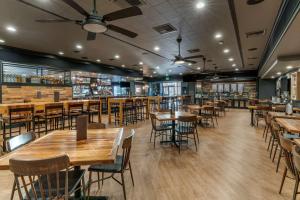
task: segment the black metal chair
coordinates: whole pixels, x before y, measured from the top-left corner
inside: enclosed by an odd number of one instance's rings
[[[98,188],[99,186],[99,182],[102,181],[102,186],[104,180],[110,178],[112,178],[123,187],[124,200],[125,199],[126,200],[126,194],[124,178],[124,174],[125,170],[130,170],[130,173],[133,186],[134,186],[134,182],[131,165],[130,160],[130,154],[132,145],[132,141],[135,133],[132,129],[131,132],[130,136],[129,136],[123,140],[123,144],[122,147],[123,151],[122,155],[118,155],[117,154],[116,159],[114,164],[110,164],[92,165],[88,168],[89,174],[89,181],[88,186],[89,184],[88,193],[88,197],[90,193],[91,184],[97,182],[98,182]],[[102,180],[101,178],[100,180],[98,175],[98,180],[94,181],[92,179],[92,172],[102,173]],[[113,176],[116,174],[121,174],[121,181],[120,181]],[[111,176],[105,177],[104,178],[104,173],[111,173]]]
[[[66,113],[65,114],[66,118],[67,116],[68,121],[69,129],[71,129],[76,126],[76,121],[77,117],[83,114],[83,102],[71,102],[69,103],[68,104],[68,109]],[[75,118],[75,123],[73,127],[74,120]]]
[[[44,120],[45,126],[45,132],[47,135],[48,131],[60,129],[64,129],[64,104],[62,103],[51,103],[45,105],[45,114],[38,118]],[[47,125],[50,125],[50,129],[48,129],[49,126]]]
[[[97,115],[98,117],[98,119],[100,119],[101,111],[101,105],[100,100],[89,100],[88,103],[87,107],[87,111],[86,111],[89,117],[89,122],[94,122],[93,117],[94,119],[94,115]],[[102,122],[98,120],[99,124],[100,123]]]
[[[183,142],[183,138],[186,138],[187,142],[189,138],[190,139],[193,139],[197,152],[197,141],[196,136],[198,139],[197,126],[197,116],[179,116],[178,121],[177,119],[177,124],[175,129],[177,137],[179,138],[179,152],[180,154],[182,144]],[[192,138],[191,136],[192,134]]]

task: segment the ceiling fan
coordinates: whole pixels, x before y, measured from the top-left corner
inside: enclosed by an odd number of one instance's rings
[[[36,22],[45,23],[54,23],[69,22],[73,22],[81,27],[88,32],[87,40],[96,40],[96,33],[103,33],[109,30],[125,35],[131,38],[135,38],[138,34],[123,28],[110,24],[105,23],[116,20],[130,17],[135,16],[142,15],[142,11],[137,7],[135,6],[116,11],[105,15],[98,14],[96,7],[96,0],[92,0],[93,4],[93,9],[91,13],[90,13],[85,10],[78,4],[73,0],[61,0],[63,2],[71,7],[85,17],[83,20],[74,20],[61,16],[57,14],[34,5],[23,0],[17,0],[20,2],[52,15],[61,19],[50,19],[36,20]]]
[[[175,64],[178,65],[186,63],[190,63],[194,64],[198,62],[191,60],[190,59],[198,58],[202,58],[204,57],[203,55],[199,55],[186,57],[182,57],[181,52],[181,46],[182,38],[180,33],[178,37],[176,40],[178,44],[178,55],[175,56],[175,59],[172,60],[174,65]]]
[[[209,73],[208,71],[208,74],[213,74],[208,76],[207,75],[206,79],[214,80],[218,80],[218,79],[227,77],[229,76],[225,76],[219,75],[217,73],[217,68],[219,67],[215,66],[214,71],[213,71]]]

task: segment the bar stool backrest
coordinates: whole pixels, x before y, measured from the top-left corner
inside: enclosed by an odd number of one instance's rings
[[[13,151],[35,140],[35,134],[30,132],[26,133],[25,133],[14,137],[8,140],[6,145],[8,153],[9,152]]]
[[[89,111],[94,110],[98,110],[99,112],[100,108],[100,100],[90,100],[89,99],[88,104],[87,110]]]
[[[24,120],[29,121],[33,120],[34,110],[34,105],[30,104],[28,105],[16,105],[10,106],[8,107],[9,119],[10,124],[12,123],[16,123],[20,121],[20,120]]]
[[[73,111],[77,112],[79,111],[82,112],[83,110],[83,102],[70,102],[68,105],[68,111],[71,112],[75,112]]]
[[[295,169],[296,170],[297,170],[298,175],[300,171],[300,147],[296,145],[293,147],[292,155],[293,153],[293,158]]]
[[[18,193],[20,199],[68,199],[68,179],[69,157],[66,155],[59,156],[45,159],[33,160],[9,159],[9,165],[10,171],[14,172],[14,176]],[[65,173],[58,173],[62,170],[65,170]],[[64,191],[59,190],[64,186]],[[65,175],[65,178],[60,177]],[[56,188],[53,187],[55,184]],[[61,180],[65,180],[64,182]]]
[[[53,115],[63,115],[64,104],[62,103],[48,103],[50,104],[46,104],[45,107],[45,112],[46,116]]]

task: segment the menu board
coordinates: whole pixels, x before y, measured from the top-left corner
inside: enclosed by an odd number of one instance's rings
[[[232,92],[237,92],[237,84],[232,84],[230,85],[231,91]]]
[[[230,92],[230,84],[224,84],[224,92]]]

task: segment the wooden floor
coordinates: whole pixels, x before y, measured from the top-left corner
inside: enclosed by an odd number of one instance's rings
[[[175,147],[157,145],[155,150],[153,144],[149,143],[150,129],[150,121],[142,122],[137,125],[125,127],[127,134],[131,128],[135,128],[136,132],[131,159],[135,182],[135,187],[132,186],[129,173],[126,176],[126,182],[127,196],[129,200],[207,200],[289,200],[291,197],[294,181],[287,179],[281,196],[278,193],[279,186],[281,179],[283,164],[279,173],[275,174],[275,164],[269,159],[265,144],[262,138],[263,123],[259,124],[259,128],[254,128],[250,126],[250,113],[246,110],[230,110],[225,117],[219,117],[219,128],[199,128],[200,143],[197,153],[193,145],[188,149],[184,149],[180,155]],[[122,188],[115,181],[109,180],[104,182],[103,188],[98,192],[96,183],[92,189],[93,194],[100,194],[108,196],[113,200],[119,199],[123,200]],[[7,171],[0,171],[0,200],[9,199],[12,182],[12,175]]]

